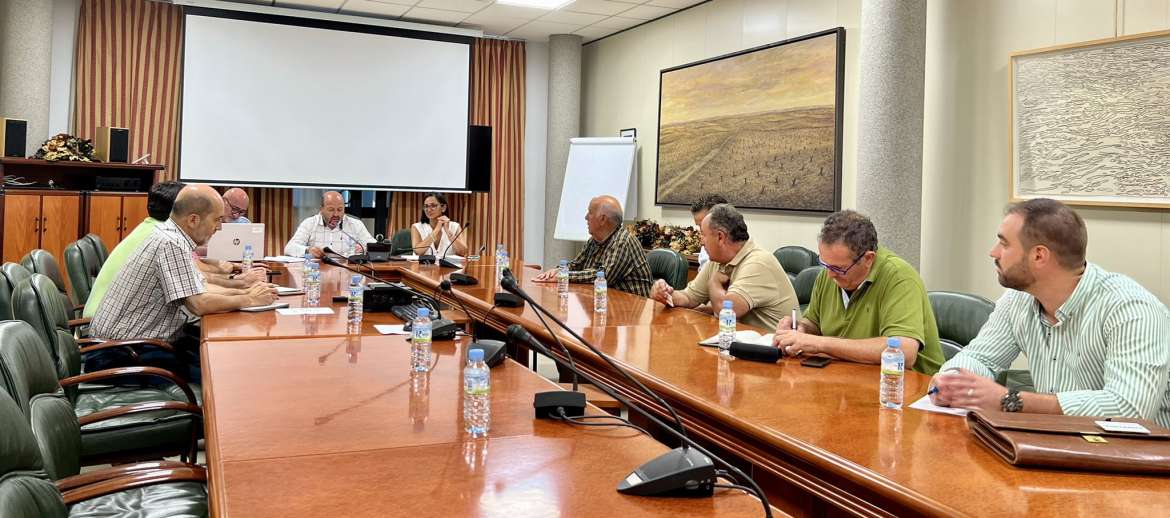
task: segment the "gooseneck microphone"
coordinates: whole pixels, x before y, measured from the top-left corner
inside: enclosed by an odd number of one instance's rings
[[[440,258],[437,261],[435,256],[430,254],[422,255],[419,256],[419,260],[420,264],[428,264],[438,262],[441,267],[456,268],[461,268],[461,266],[446,260],[447,253],[457,240],[471,224],[467,223],[459,229],[459,231],[451,239],[448,245],[444,250]],[[435,232],[441,232],[441,230],[435,230]]]
[[[478,337],[476,326],[472,324],[472,341],[466,348],[467,352],[473,349],[483,349],[485,362],[489,367],[493,367],[501,363],[506,356],[506,345],[503,341],[488,339],[480,340]],[[448,294],[455,300],[466,315],[471,319],[472,315],[460,297],[455,296],[453,291],[451,282],[447,280],[443,280],[439,285],[439,289]]]
[[[435,320],[442,319],[440,304],[432,297],[411,288],[396,288],[393,283],[375,275],[376,270],[367,265],[362,265],[367,271],[361,271],[351,267],[347,264],[339,262],[328,256],[336,256],[346,260],[346,257],[334,251],[328,247],[323,247],[322,251],[326,254],[322,256],[322,261],[360,275],[368,279],[391,286],[391,289],[398,289],[410,294],[422,300],[435,311]]]

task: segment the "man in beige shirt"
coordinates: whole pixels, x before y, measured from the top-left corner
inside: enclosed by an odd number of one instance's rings
[[[711,258],[683,291],[674,291],[662,278],[656,281],[651,292],[651,298],[669,306],[693,308],[709,302],[712,310],[716,312],[722,307],[724,300],[730,300],[738,321],[770,331],[775,328],[781,318],[789,315],[799,304],[790,281],[774,256],[769,252],[758,247],[751,241],[742,215],[732,205],[720,204],[711,208],[700,227],[703,243]]]

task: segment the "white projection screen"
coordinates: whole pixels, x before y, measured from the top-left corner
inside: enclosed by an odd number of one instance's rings
[[[180,179],[188,182],[239,185],[394,190],[466,190],[470,75],[471,37],[320,20],[192,8],[186,8],[180,149]]]

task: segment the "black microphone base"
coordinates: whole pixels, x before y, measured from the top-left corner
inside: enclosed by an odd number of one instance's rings
[[[365,264],[370,262],[369,256],[365,254],[356,254],[347,257],[347,261],[351,263],[360,264]]]
[[[478,279],[470,275],[454,272],[449,275],[449,279],[452,284],[459,285],[474,285],[479,283]]]
[[[432,321],[432,340],[451,340],[455,338],[457,332],[461,327],[450,320],[446,319],[436,319]]]
[[[418,258],[418,262],[421,264],[431,264],[435,263],[436,259],[434,255],[427,254],[425,255],[420,255]]]
[[[440,267],[447,268],[461,269],[463,266],[451,261],[441,257],[438,261]]]
[[[484,351],[484,361],[489,368],[494,367],[502,362],[506,357],[506,345],[503,341],[488,339],[481,339],[468,345],[467,350],[469,352],[474,349],[480,349]]]
[[[535,394],[534,400],[535,418],[556,419],[560,418],[560,410],[563,409],[565,415],[571,417],[578,417],[583,415],[586,404],[586,396],[583,392],[559,390],[555,391],[542,392]]]
[[[525,301],[520,297],[511,293],[499,292],[494,294],[493,301],[495,305],[502,307],[522,307]]]
[[[682,497],[712,497],[716,477],[715,468],[711,458],[700,452],[695,448],[676,448],[640,466],[618,484],[617,489],[620,493],[641,496]]]

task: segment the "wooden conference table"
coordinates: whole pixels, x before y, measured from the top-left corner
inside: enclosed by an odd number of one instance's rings
[[[333,315],[283,316],[272,313],[237,313],[209,316],[203,322],[204,405],[210,500],[214,516],[251,517],[276,516],[584,516],[602,514],[681,516],[761,516],[759,501],[737,490],[718,489],[714,498],[697,500],[632,497],[619,494],[614,488],[633,468],[665,452],[668,447],[627,427],[581,427],[533,418],[532,399],[536,392],[561,389],[512,359],[493,369],[492,421],[488,439],[470,439],[462,430],[462,368],[466,339],[434,343],[433,369],[420,375],[409,368],[409,344],[404,336],[379,336],[370,323],[401,323],[389,314],[368,313],[362,335],[345,335],[344,303],[330,304],[332,294],[341,293],[348,272],[325,266],[322,300],[334,309]],[[300,285],[296,272],[275,279],[288,285]],[[299,308],[302,297],[291,296],[284,299]],[[591,406],[590,414],[603,415]]]
[[[516,268],[526,291],[589,341],[614,358],[676,408],[692,436],[746,471],[766,490],[773,505],[793,515],[913,516],[918,515],[1060,515],[1064,516],[1161,515],[1170,505],[1170,479],[1013,468],[973,441],[962,418],[913,410],[881,411],[877,404],[877,366],[835,362],[823,369],[806,368],[791,359],[774,364],[721,360],[715,350],[697,346],[696,341],[716,334],[717,324],[712,316],[692,310],[666,308],[646,299],[612,290],[606,315],[593,314],[591,286],[574,285],[567,301],[556,295],[555,285],[531,282],[537,271]],[[240,405],[258,400],[255,394],[222,395],[219,388],[229,352],[244,348],[210,339],[204,349],[208,426],[208,448],[214,501],[232,500],[222,489],[233,460],[225,462],[220,416],[225,399]],[[473,264],[465,271],[481,280],[476,286],[457,286],[455,295],[443,298],[466,305],[470,319],[501,331],[516,322],[550,345],[552,337],[541,326],[532,308],[492,308],[491,299],[497,289],[493,265]],[[664,418],[665,410],[627,383],[567,333],[557,332],[581,367],[615,384],[623,394]],[[423,291],[431,292],[450,270],[410,263],[376,265],[382,277],[398,279]],[[607,452],[600,455],[616,472],[601,483],[598,497],[617,498],[622,502],[676,502],[662,499],[632,499],[615,494],[610,483],[651,455],[618,458]],[[529,426],[538,437],[547,425],[576,437],[583,432],[557,423],[539,423],[520,413],[520,422],[501,426]],[[929,377],[910,372],[906,379],[906,404],[924,395]],[[274,394],[268,405],[279,410],[307,403],[303,398]],[[282,349],[233,361],[254,367],[286,354]],[[710,503],[732,505],[732,500],[755,503],[750,497],[724,493]],[[257,438],[254,442],[225,443],[232,451],[273,442]],[[259,378],[295,372],[292,365],[284,364]],[[405,366],[387,369],[387,379],[404,378]],[[563,506],[563,514],[598,514]],[[497,408],[494,418],[504,424],[509,418]],[[692,511],[699,502],[687,500],[682,507]],[[316,412],[327,413],[318,403],[307,405]],[[334,348],[327,340],[313,350]],[[391,427],[389,416],[378,425]],[[483,490],[483,481],[470,486]],[[739,508],[752,513],[751,505]]]

